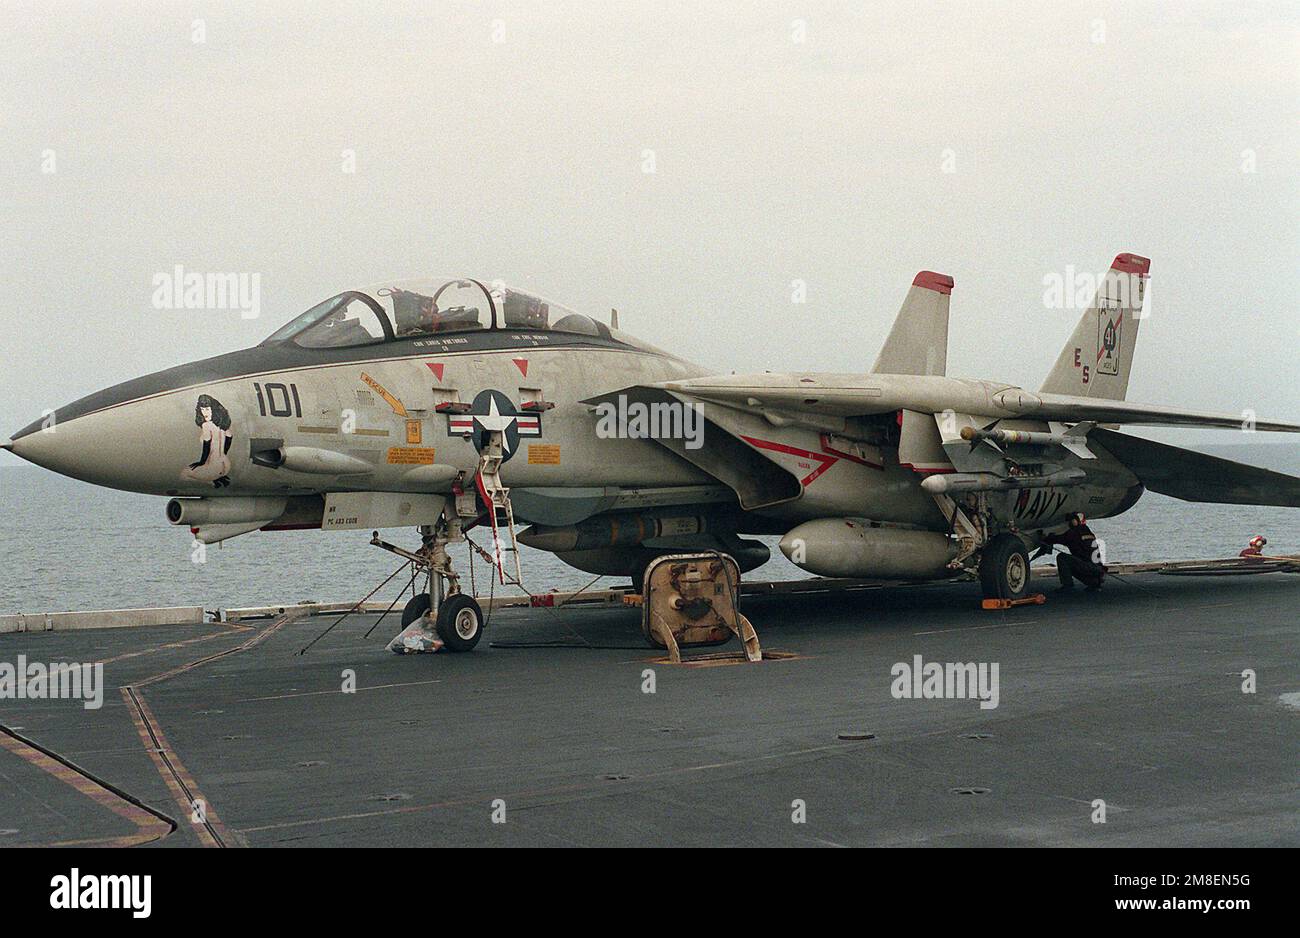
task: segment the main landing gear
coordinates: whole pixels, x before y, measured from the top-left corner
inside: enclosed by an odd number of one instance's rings
[[[1003,533],[996,535],[982,550],[979,565],[979,576],[985,599],[1020,600],[1029,596],[1031,579],[1029,554],[1022,540],[1014,534]]]
[[[990,535],[990,516],[986,493],[973,493],[962,504],[942,494],[934,494],[935,501],[950,521],[951,531],[960,545],[957,555],[948,565],[954,569],[968,569],[978,554],[978,574],[985,599],[1019,604],[1031,595],[1031,575],[1029,552],[1020,536],[1008,531]]]

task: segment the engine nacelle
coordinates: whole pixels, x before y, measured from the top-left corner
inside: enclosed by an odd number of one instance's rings
[[[895,528],[873,527],[867,520],[855,518],[823,518],[801,524],[786,534],[779,543],[782,553],[797,566],[819,576],[853,578],[912,579],[940,579],[960,573],[947,567],[958,551],[957,543],[942,533]]]

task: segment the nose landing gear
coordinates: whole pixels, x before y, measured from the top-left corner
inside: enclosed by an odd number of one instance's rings
[[[427,589],[409,600],[402,613],[403,632],[389,644],[395,652],[447,650],[457,652],[472,651],[481,638],[485,623],[482,610],[473,596],[462,593],[446,549],[448,544],[466,541],[462,525],[478,520],[479,514],[474,490],[464,491],[462,472],[453,485],[452,494],[435,524],[421,526],[422,545],[419,551],[409,552],[381,540],[375,531],[371,543],[407,559],[427,577]],[[514,531],[515,523],[508,489],[502,482],[500,471],[505,458],[503,429],[487,430],[474,480],[491,523],[493,550],[490,557],[470,541],[470,545],[492,563],[502,584],[507,582],[504,554],[514,555],[514,576],[509,579],[522,588],[519,554]],[[504,545],[501,529],[504,525],[510,546]]]
[[[481,637],[484,621],[481,608],[474,598],[462,593],[446,595],[439,605],[438,611],[431,616],[435,633],[448,651],[472,651]],[[401,619],[403,630],[420,621],[430,614],[432,603],[429,593],[425,591],[417,594],[409,600],[403,610]]]
[[[397,653],[445,650],[455,652],[471,652],[482,638],[484,619],[481,607],[473,597],[461,592],[458,575],[453,569],[446,549],[449,544],[464,540],[459,517],[450,505],[435,524],[421,526],[422,546],[417,552],[408,551],[384,541],[374,531],[371,544],[409,560],[426,578],[426,588],[412,596],[402,611],[403,631],[388,646]]]

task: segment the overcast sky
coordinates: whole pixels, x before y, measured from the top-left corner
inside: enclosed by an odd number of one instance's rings
[[[955,276],[949,374],[1040,384],[1080,313],[1044,307],[1044,277],[1103,270],[1120,250],[1152,257],[1151,308],[1137,352],[1129,400],[1300,419],[1300,121],[1300,8],[1297,4],[664,2],[223,3],[0,3],[0,243],[5,296],[0,319],[0,436],[94,389],[181,362],[255,344],[296,313],[338,290],[391,278],[454,274],[509,281],[603,318],[617,305],[624,329],[718,371],[863,371],[871,365],[915,271],[926,267]],[[175,267],[260,274],[262,317],[249,322],[230,310],[155,310],[152,277]],[[807,303],[791,303],[794,280],[807,283]]]

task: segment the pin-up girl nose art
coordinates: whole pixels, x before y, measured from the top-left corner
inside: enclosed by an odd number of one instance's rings
[[[213,397],[205,394],[198,398],[195,410],[195,423],[198,427],[201,452],[198,460],[181,471],[182,480],[211,482],[216,489],[231,485],[229,477],[231,462],[228,454],[232,443],[231,418],[225,407]]]

